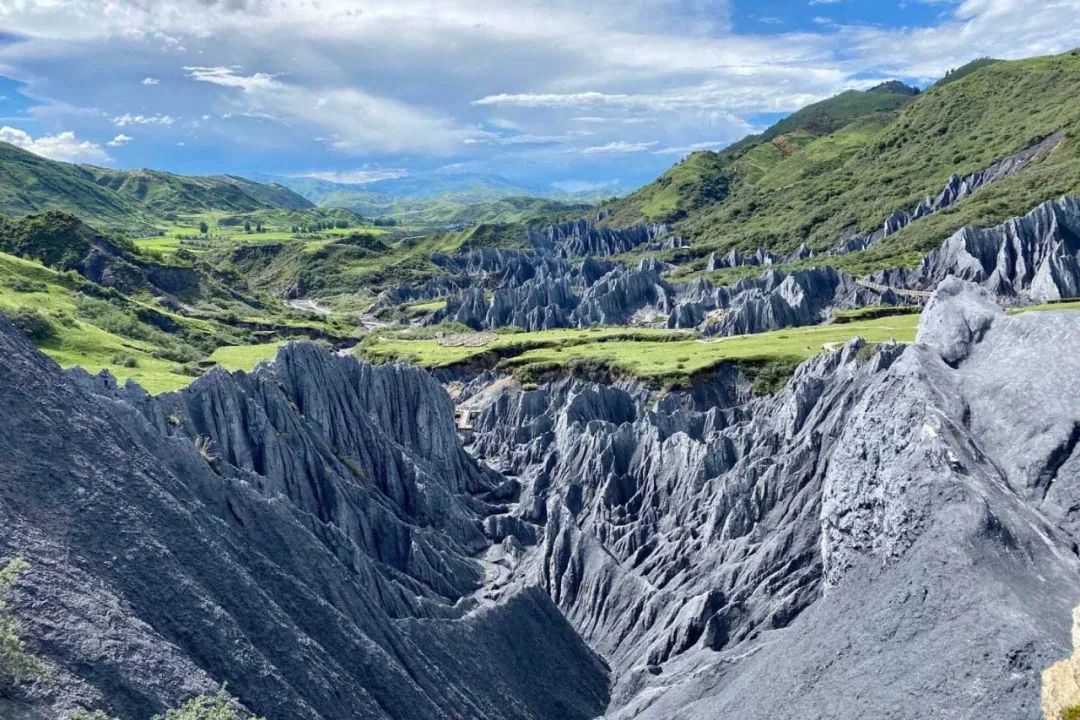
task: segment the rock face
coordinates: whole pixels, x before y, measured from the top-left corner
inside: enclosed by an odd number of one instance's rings
[[[1045,720],[1061,720],[1064,710],[1080,708],[1080,654],[1080,605],[1072,612],[1072,642],[1073,654],[1069,657],[1059,661],[1043,672],[1042,699],[1042,709]]]
[[[530,230],[529,242],[538,249],[554,253],[562,257],[575,257],[605,255],[614,255],[630,251],[644,244],[655,241],[671,229],[665,224],[641,224],[622,229],[618,229],[600,225],[584,218]]]
[[[1042,204],[1023,217],[1015,218],[995,227],[982,229],[967,227],[957,232],[926,257],[915,273],[914,283],[929,287],[951,275],[978,283],[998,296],[1027,298],[1039,302],[1080,296],[1080,197],[1067,196],[1058,200]]]
[[[224,680],[248,708],[270,718],[592,718],[603,710],[607,697],[606,669],[564,621],[546,594],[527,589],[490,603],[479,593],[488,569],[472,555],[490,544],[483,533],[483,520],[497,509],[502,479],[464,454],[453,430],[452,406],[442,389],[422,372],[404,367],[371,368],[306,345],[284,349],[275,364],[248,375],[213,372],[182,392],[152,400],[133,386],[117,389],[106,380],[78,374],[69,379],[0,320],[2,420],[7,430],[0,442],[0,556],[22,556],[32,564],[13,603],[32,648],[50,664],[53,677],[3,717],[35,717],[35,706],[48,717],[66,717],[76,705],[98,707],[125,718],[144,718]]]
[[[803,364],[782,394],[752,400],[738,375],[723,374],[709,387],[654,403],[642,389],[564,383],[527,391],[506,390],[478,421],[473,452],[522,486],[519,504],[491,521],[527,548],[502,588],[541,584],[584,638],[609,661],[614,679],[608,718],[943,717],[1038,718],[1038,672],[1066,645],[1068,609],[1080,595],[1080,564],[1074,549],[1080,456],[1075,452],[1080,400],[1062,390],[1080,371],[1075,339],[1080,319],[1066,314],[1005,316],[982,290],[958,282],[945,284],[924,318],[919,344],[866,353],[856,344]]]
[[[1080,317],[1066,313],[1003,314],[985,290],[957,280],[943,283],[924,314],[917,344],[868,349],[858,341],[804,363],[778,395],[755,398],[748,380],[727,365],[710,382],[659,397],[642,387],[562,381],[527,390],[487,374],[461,389],[457,398],[479,412],[467,452],[454,433],[454,406],[424,372],[400,366],[371,367],[300,344],[248,375],[213,372],[182,392],[156,397],[82,373],[62,374],[0,320],[0,422],[0,557],[23,555],[31,564],[12,602],[31,649],[51,664],[54,680],[0,706],[4,718],[65,717],[77,703],[138,719],[223,680],[248,708],[273,720],[371,718],[848,718],[1038,718],[1040,669],[1068,653],[1068,612],[1080,596],[1080,431],[1080,401],[1071,389],[1080,373]]]
[[[786,273],[772,268],[759,277],[744,279],[733,285],[718,287],[704,279],[684,284],[669,283],[662,275],[669,267],[649,256],[630,268],[590,258],[574,269],[542,267],[522,282],[508,282],[492,292],[490,297],[476,285],[450,299],[445,310],[433,314],[429,321],[434,323],[451,320],[479,330],[515,326],[531,331],[560,328],[645,323],[680,329],[698,328],[708,335],[727,335],[764,332],[781,328],[821,323],[835,307],[857,307],[882,300],[881,295],[857,284],[851,276],[827,266]]]

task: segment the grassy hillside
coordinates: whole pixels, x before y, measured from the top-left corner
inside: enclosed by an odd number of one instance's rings
[[[92,175],[99,186],[107,188],[126,201],[156,216],[163,216],[170,213],[217,210],[232,212],[248,212],[268,208],[298,210],[314,208],[314,204],[281,185],[261,185],[245,179],[228,175],[214,176],[185,176],[145,169],[129,171],[115,170],[88,166],[84,169]]]
[[[540,220],[554,221],[563,216],[579,216],[590,211],[593,206],[587,203],[569,202],[532,197],[515,196],[480,202],[468,203],[448,197],[442,196],[426,200],[401,200],[386,208],[381,216],[395,219],[402,223],[426,226],[463,226],[484,223],[528,223]]]
[[[143,219],[143,213],[131,203],[108,189],[98,185],[93,174],[79,166],[51,161],[6,143],[0,142],[0,212],[13,215],[19,215],[50,210],[62,210],[119,224],[134,224]]]
[[[6,143],[0,143],[0,214],[21,215],[52,210],[67,211],[99,224],[132,229],[147,228],[168,219],[169,214],[214,211],[234,213],[267,210],[300,211],[314,209],[313,204],[281,185],[264,185],[234,176],[191,177],[150,170],[121,171],[52,161]]]
[[[611,223],[625,225],[643,221],[680,221],[703,209],[724,201],[733,187],[746,178],[755,179],[815,139],[848,125],[859,119],[892,111],[910,102],[919,91],[894,81],[866,91],[849,91],[801,109],[759,134],[750,136],[719,152],[703,151],[692,153],[647,186],[606,206]]]
[[[958,80],[984,67],[1000,62],[998,59],[987,57],[978,58],[958,68],[949,71],[935,84],[938,86],[944,85]]]
[[[742,184],[725,202],[708,209],[686,223],[685,229],[705,246],[792,249],[802,242],[825,249],[852,231],[870,232],[896,208],[911,208],[925,196],[938,193],[952,173],[964,175],[984,168],[1000,158],[1016,152],[1061,129],[1067,138],[1051,155],[1008,179],[987,187],[949,210],[914,223],[875,251],[880,257],[926,251],[950,233],[968,222],[987,226],[1024,213],[1039,202],[1080,190],[1080,106],[1076,101],[1076,88],[1080,86],[1080,52],[1060,56],[986,65],[960,79],[929,90],[896,115],[863,120],[812,143],[765,174],[758,182]]]
[[[697,210],[721,201],[727,196],[734,174],[731,170],[733,158],[709,151],[698,151],[691,154],[671,168],[649,185],[602,208],[608,212],[608,222],[617,225],[627,225],[639,222],[667,222],[681,220]]]
[[[412,226],[439,227],[484,223],[528,222],[551,214],[570,213],[582,214],[592,208],[592,204],[569,199],[564,200],[509,193],[510,189],[479,188],[471,190],[401,197],[356,188],[300,179],[288,181],[306,197],[314,199],[321,208],[343,208],[368,218],[378,218]]]
[[[790,144],[783,157],[760,143],[715,162],[716,172],[698,181],[729,184],[722,199],[693,209],[677,224],[677,231],[692,237],[698,268],[710,250],[770,248],[781,252],[805,243],[816,249],[827,249],[854,233],[874,231],[894,209],[912,209],[924,196],[937,194],[952,173],[973,173],[1062,129],[1066,140],[1040,162],[1034,163],[1012,177],[984,188],[947,211],[921,219],[869,251],[839,258],[817,260],[860,271],[916,262],[922,253],[965,224],[991,225],[1026,212],[1042,201],[1080,190],[1080,110],[1075,89],[1080,86],[1080,50],[1061,55],[1011,62],[976,62],[894,110],[871,113],[824,135],[810,135]],[[663,190],[663,178],[636,194],[638,219],[649,219],[639,199],[656,195]],[[733,170],[755,157],[756,172]]]
[[[133,378],[152,392],[179,387],[220,359],[215,353],[221,346],[273,343],[295,338],[347,338],[356,326],[348,317],[316,317],[288,309],[280,300],[251,291],[239,277],[206,265],[182,253],[165,262],[139,252],[133,245],[105,237],[70,214],[51,212],[15,220],[0,220],[0,310],[24,330],[39,347],[63,366],[78,365],[94,372],[106,368],[120,379]],[[228,352],[220,360],[232,366]]]

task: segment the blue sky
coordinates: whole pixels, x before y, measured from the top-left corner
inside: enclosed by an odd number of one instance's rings
[[[538,188],[603,189],[643,184],[695,147],[718,148],[809,102],[894,77],[922,84],[980,54],[1009,58],[1064,51],[1080,45],[1080,0],[798,0],[594,0],[48,0],[0,0],[0,137],[51,158],[121,167],[149,167],[192,173],[307,175],[358,182],[413,174],[496,173]]]

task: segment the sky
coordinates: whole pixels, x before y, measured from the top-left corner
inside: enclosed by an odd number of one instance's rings
[[[353,183],[412,176],[490,174],[539,188],[598,193],[642,184],[695,148],[718,149],[810,102],[894,78],[925,86],[948,70],[979,56],[1013,58],[1062,52],[1080,46],[1079,0],[155,0],[0,0],[0,139],[54,159],[123,168],[146,167],[189,173],[308,176]]]

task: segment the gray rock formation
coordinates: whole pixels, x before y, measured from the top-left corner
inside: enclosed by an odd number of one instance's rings
[[[0,702],[5,718],[63,717],[78,703],[137,719],[223,680],[252,711],[278,718],[774,718],[1038,718],[1040,669],[1068,651],[1070,609],[1080,597],[1080,431],[1080,401],[1070,389],[1080,374],[1080,314],[1004,315],[986,291],[954,279],[944,282],[924,313],[916,345],[867,348],[857,341],[806,362],[776,396],[754,397],[746,378],[724,365],[710,382],[659,397],[641,387],[560,382],[529,390],[486,376],[460,389],[459,399],[482,407],[467,454],[454,434],[452,402],[428,375],[402,366],[372,367],[295,344],[252,374],[213,372],[182,392],[151,398],[132,385],[118,388],[106,377],[62,373],[0,320],[0,423],[0,556],[22,555],[32,564],[12,602],[31,649],[50,664],[53,679]]]
[[[772,268],[756,278],[748,278],[729,286],[715,286],[705,279],[677,285],[663,278],[669,267],[649,256],[630,268],[590,258],[565,275],[541,267],[535,276],[517,285],[509,284],[493,291],[491,300],[476,286],[450,299],[445,310],[435,313],[429,322],[455,321],[478,330],[517,326],[529,331],[602,325],[649,324],[681,329],[698,329],[709,335],[727,335],[762,332],[823,322],[835,307],[857,307],[878,302],[897,303],[899,299],[858,285],[851,277],[828,266],[786,273]]]
[[[32,564],[12,603],[32,649],[48,662],[52,677],[3,707],[4,718],[68,717],[74,706],[99,707],[125,718],[140,719],[223,681],[248,708],[269,718],[593,718],[607,700],[606,669],[568,626],[546,595],[530,589],[488,602],[480,591],[489,569],[472,555],[490,545],[483,533],[484,519],[498,510],[504,481],[464,454],[453,430],[452,406],[440,387],[419,371],[402,367],[371,368],[306,345],[284,349],[276,362],[249,375],[214,372],[180,393],[151,399],[133,386],[117,389],[106,378],[66,377],[1,319],[0,418],[7,430],[0,439],[0,557],[22,556]]]
[[[861,286],[851,276],[828,266],[786,273],[776,269],[767,270],[760,277],[743,279],[733,285],[717,287],[703,279],[677,287],[674,306],[666,323],[669,328],[697,327],[707,335],[731,335],[763,332],[790,327],[818,324],[826,320],[834,309],[844,307],[859,307],[877,303],[894,304],[898,299]]]
[[[641,389],[562,383],[530,391],[504,390],[479,421],[472,452],[521,484],[521,499],[497,523],[525,546],[504,589],[539,583],[613,670],[611,718],[944,717],[1039,718],[1039,671],[1069,646],[1068,610],[1080,596],[1080,560],[1076,557],[1080,400],[1066,391],[1080,374],[1080,317],[1061,313],[1005,316],[984,291],[950,280],[927,309],[916,345],[867,352],[857,343],[803,364],[782,394],[750,400],[745,383],[729,371],[693,396],[669,396],[657,405]]]
[[[769,266],[775,264],[792,262],[809,258],[815,254],[806,244],[801,244],[796,250],[786,255],[778,255],[764,248],[759,248],[751,254],[744,254],[734,248],[722,257],[714,251],[707,257],[705,267],[706,271],[711,272],[722,269],[750,266]]]
[[[1023,217],[1012,219],[998,226],[984,229],[965,227],[943,242],[939,248],[928,254],[912,277],[904,278],[910,286],[932,287],[947,277],[955,276],[980,284],[998,296],[1023,298],[1041,302],[1080,296],[1080,196],[1068,196],[1042,204]]]
[[[656,241],[669,232],[670,228],[662,224],[644,224],[634,225],[627,228],[614,228],[597,224],[585,218],[529,230],[529,242],[539,250],[550,252],[563,257],[578,257],[596,255],[614,255],[630,251],[644,244]]]

